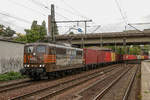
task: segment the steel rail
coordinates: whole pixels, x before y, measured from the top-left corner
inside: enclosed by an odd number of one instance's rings
[[[17,100],[28,96],[39,92],[42,91],[52,88],[54,88],[60,86],[60,84],[64,84],[74,81],[87,77],[87,75],[85,75],[79,78],[73,79],[71,79],[71,80],[60,83],[53,86],[49,86],[45,88],[36,90],[29,93],[26,93],[22,95],[11,98],[10,100]],[[97,77],[102,74],[104,73],[99,73],[104,71],[104,70],[100,70],[102,71],[99,71],[95,73],[89,74],[91,75],[98,74],[90,78],[91,79],[97,76]],[[110,70],[106,69],[107,71],[104,72],[107,73],[117,68],[115,67],[116,68],[113,67],[112,69],[108,69]],[[58,91],[54,91],[53,94],[55,93],[55,95]],[[45,97],[42,97],[38,99],[44,98]],[[85,79],[84,82],[86,81]],[[60,91],[62,90],[58,90]],[[89,75],[88,76],[89,78]],[[75,86],[75,85],[74,84],[74,86]],[[51,94],[50,93],[50,95],[51,95]],[[46,96],[47,98],[47,95]]]
[[[122,100],[127,100],[127,99],[129,95],[130,90],[131,92],[131,88],[134,82],[136,75],[136,74],[138,70],[138,66],[137,68],[131,79],[126,91],[125,92],[125,93]]]
[[[22,87],[27,86],[31,83],[27,83],[32,81],[29,79],[28,80],[24,80],[24,81],[17,82],[10,84],[0,86],[0,93],[8,91],[13,89]]]
[[[98,95],[97,94],[93,100],[98,100],[102,98],[110,88],[118,82],[118,80],[119,80],[132,68],[129,68],[125,71],[113,81],[105,88],[103,89],[105,90],[101,91]]]

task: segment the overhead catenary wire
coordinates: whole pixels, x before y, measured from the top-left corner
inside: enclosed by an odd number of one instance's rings
[[[82,14],[77,10],[71,6],[67,3],[66,4],[65,0],[61,0],[65,5],[77,13],[78,13],[78,15],[85,19],[91,19],[89,18],[88,18]]]
[[[126,15],[124,15],[120,6],[117,0],[115,0],[117,6],[120,12],[121,16],[125,23],[127,25],[131,27],[140,32],[142,31],[140,30],[128,23],[126,19],[127,17],[127,15],[125,19],[125,16]]]
[[[41,12],[34,9],[30,8],[29,7],[19,3],[14,1],[15,0],[8,0],[8,1],[13,3],[17,5],[25,8],[33,11],[34,12],[42,14],[43,16],[47,16],[45,14]]]
[[[78,14],[70,10],[60,7],[56,5],[55,6],[56,8],[60,10],[62,10],[70,14],[78,17],[80,18],[82,17]]]
[[[67,20],[71,20],[70,19],[59,13],[55,11],[55,12],[57,15],[62,17]]]
[[[148,23],[130,23],[128,24],[135,25],[141,25],[150,24],[150,22],[146,22]]]
[[[99,25],[91,32],[93,33],[97,31],[99,28],[100,30],[101,25]]]
[[[20,21],[30,24],[31,24],[31,22],[22,18],[17,17],[6,13],[0,12],[1,15],[9,17],[17,20]]]
[[[50,10],[51,10],[49,7],[40,2],[35,0],[31,0],[32,3],[45,9],[49,11]]]
[[[140,32],[143,32],[130,24],[128,24],[129,26]]]
[[[14,22],[13,24],[11,20],[11,22],[9,21],[5,21],[1,19],[0,18],[0,22],[3,22],[1,23],[6,25],[3,27],[12,25],[18,27],[19,27],[23,29],[25,29],[25,28],[14,24]]]
[[[31,0],[33,3],[46,9],[49,9],[47,6],[35,0]]]
[[[70,13],[74,15],[77,15],[84,18],[85,19],[90,19],[82,15],[81,14],[81,13],[72,7],[67,3],[65,1],[61,1],[64,2],[65,6],[66,4],[67,6],[68,7],[73,10],[73,11],[62,8],[60,9]],[[31,0],[33,3],[39,6],[43,7],[48,10],[51,10],[49,7],[40,2],[35,0]],[[63,18],[67,20],[73,20],[67,17],[62,14],[58,13],[58,11],[56,12],[55,10],[56,15],[61,16]],[[61,8],[59,7],[56,5],[55,4],[56,8]],[[78,24],[78,23],[77,22],[77,24]]]
[[[32,2],[48,10],[51,10],[49,7],[37,1],[33,0],[31,0]],[[70,20],[70,19],[59,13],[55,11],[55,12],[57,15],[62,17],[68,20]]]
[[[127,26],[128,24],[128,22],[127,22],[125,17],[120,6],[118,1],[116,0],[115,1],[115,2],[118,8],[122,18],[124,21]]]

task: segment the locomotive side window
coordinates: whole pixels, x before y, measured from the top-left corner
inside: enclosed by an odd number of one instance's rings
[[[29,46],[25,47],[25,53],[33,53],[34,47],[32,46]]]
[[[38,53],[45,53],[46,51],[46,47],[44,46],[37,46],[37,49],[36,49]]]
[[[56,48],[56,53],[61,55],[65,55],[66,53],[66,49],[62,48]]]
[[[49,54],[56,54],[55,49],[54,47],[49,47]]]
[[[82,51],[77,51],[77,56],[82,56]]]

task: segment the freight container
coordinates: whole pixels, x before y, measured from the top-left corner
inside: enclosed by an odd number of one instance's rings
[[[146,55],[145,54],[144,59],[148,59],[148,56]]]
[[[97,62],[100,63],[105,63],[106,62],[104,58],[105,58],[106,54],[106,51],[98,51],[98,57]]]
[[[111,56],[112,62],[116,61],[116,54],[113,52],[111,52]]]
[[[88,64],[86,65],[91,64],[97,64],[97,60],[98,56],[97,58],[98,55],[97,50],[89,49],[85,48],[84,51],[84,58],[85,64]]]
[[[111,62],[112,60],[111,56],[111,52],[107,51],[106,50],[105,62]]]

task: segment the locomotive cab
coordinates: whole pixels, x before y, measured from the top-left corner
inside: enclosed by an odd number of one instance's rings
[[[48,64],[50,63],[54,63],[55,59],[54,58],[54,52],[52,52],[54,48],[49,48],[49,46],[45,44],[27,44],[26,46],[25,44],[24,51],[24,65],[23,63],[24,68],[21,70],[19,71],[23,74],[27,75],[32,78],[37,79],[41,77],[42,76],[46,75],[46,71],[45,71]]]

